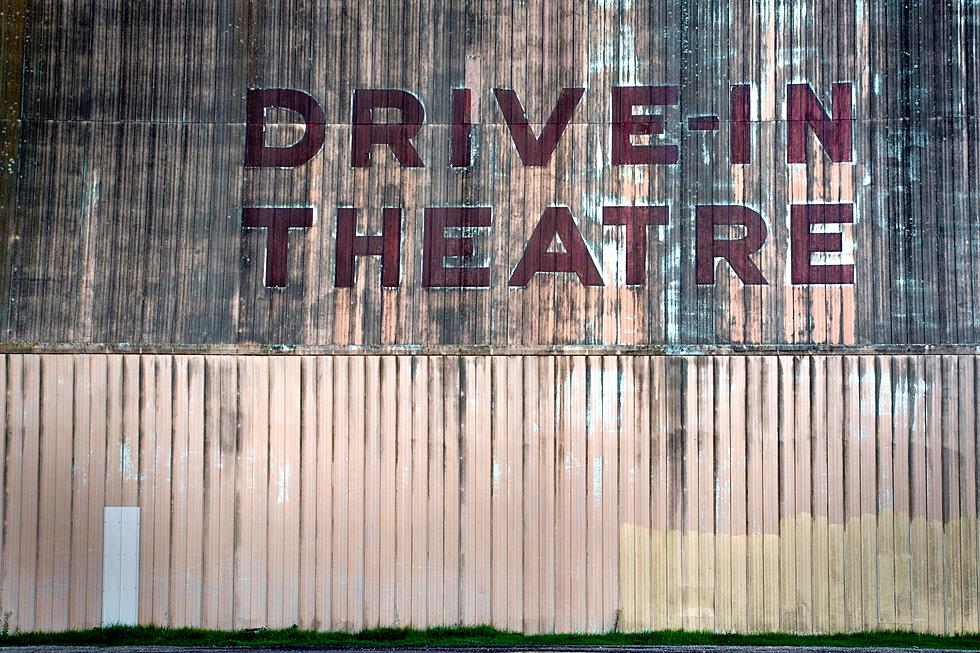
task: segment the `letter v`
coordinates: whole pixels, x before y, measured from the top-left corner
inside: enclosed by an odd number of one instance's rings
[[[535,137],[529,125],[525,111],[515,91],[496,88],[494,92],[521,160],[526,167],[539,167],[547,165],[557,146],[558,141],[563,133],[584,93],[584,88],[564,88],[556,105],[542,130],[539,138]]]

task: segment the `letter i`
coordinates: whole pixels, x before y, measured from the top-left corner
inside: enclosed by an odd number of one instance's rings
[[[450,141],[450,166],[456,168],[468,168],[472,163],[472,142],[471,92],[469,88],[452,89],[451,110],[451,117],[452,121]]]
[[[730,164],[748,164],[751,159],[750,123],[750,110],[751,87],[746,84],[732,86],[730,92]]]

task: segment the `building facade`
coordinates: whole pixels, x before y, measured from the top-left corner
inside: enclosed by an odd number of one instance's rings
[[[980,352],[980,10],[974,3],[639,0],[519,1],[194,0],[186,2],[7,0],[0,22],[2,298],[0,612],[12,630],[61,630],[118,622],[220,628],[299,626],[318,629],[486,624],[527,633],[670,629],[817,632],[890,629],[953,633],[980,631],[977,522]]]

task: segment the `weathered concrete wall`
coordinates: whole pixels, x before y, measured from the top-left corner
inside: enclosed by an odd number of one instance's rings
[[[140,507],[139,622],[227,628],[297,625],[325,629],[393,625],[484,624],[531,632],[667,628],[820,632],[893,627],[947,633],[978,630],[977,403],[980,363],[976,356],[206,356],[6,355],[0,368],[7,465],[3,477],[2,606],[16,629],[66,629],[101,623],[102,506]]]
[[[23,14],[5,12],[4,39],[17,44],[16,27],[26,28],[23,64],[6,57],[5,89],[20,105],[2,118],[19,140],[16,155],[3,165],[16,171],[1,309],[6,340],[30,343],[449,345],[653,344],[798,343],[924,344],[980,342],[978,123],[978,10],[975,3],[839,2],[593,2],[223,2],[34,1]],[[295,168],[245,168],[246,89],[282,87],[308,92],[323,108],[324,146],[310,161]],[[492,229],[476,229],[476,254],[466,265],[490,267],[489,289],[423,287],[423,208],[448,204],[492,207]],[[789,204],[853,203],[854,224],[843,226],[844,249],[853,249],[854,284],[792,285]],[[352,167],[352,97],[355,89],[394,88],[412,92],[424,105],[425,123],[413,142],[425,167],[404,167],[382,146],[373,147],[372,167]],[[754,259],[769,285],[743,285],[723,260],[714,261],[716,284],[695,283],[695,206],[743,204],[763,216],[769,236]],[[612,88],[639,85],[677,85],[677,104],[652,109],[664,116],[664,133],[649,142],[679,147],[676,165],[614,165]],[[536,274],[525,288],[507,285],[535,226],[549,204],[569,207],[605,285],[585,287],[574,274]],[[354,288],[335,288],[337,208],[356,206],[361,233],[380,233],[382,207],[404,207],[399,288],[381,288],[377,257],[357,262]],[[804,147],[808,163],[790,163],[788,83],[808,82],[829,115],[842,118],[831,99],[834,83],[850,83],[851,145],[833,162],[811,128]],[[493,89],[514,89],[537,136],[564,87],[585,91],[545,166],[525,167],[515,147]],[[285,290],[264,287],[265,229],[243,229],[243,206],[312,206],[313,226],[290,232]],[[645,285],[627,285],[625,228],[602,225],[602,205],[669,206],[669,225],[650,229]],[[472,90],[473,165],[450,168],[451,96],[456,87]],[[749,85],[749,162],[732,164],[731,86]],[[270,127],[266,143],[283,145],[300,136],[297,129]],[[718,131],[691,130],[688,118],[708,114],[719,116]],[[297,120],[297,114],[272,110],[268,120]],[[398,121],[398,110],[375,119]]]

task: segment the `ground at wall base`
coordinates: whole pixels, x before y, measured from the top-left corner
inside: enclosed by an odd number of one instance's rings
[[[151,626],[127,627],[120,626],[58,633],[0,633],[0,647],[56,646],[61,647],[174,647],[211,648],[215,647],[352,649],[373,648],[425,649],[430,648],[558,649],[597,648],[609,649],[644,646],[724,647],[728,646],[884,648],[980,650],[980,634],[943,636],[897,631],[889,631],[812,635],[781,633],[738,634],[683,631],[663,631],[636,633],[566,634],[527,635],[484,627],[435,628],[426,630],[386,628],[364,630],[357,633],[308,631],[292,628],[279,630],[255,629],[236,631],[214,631],[194,629],[170,629]]]

